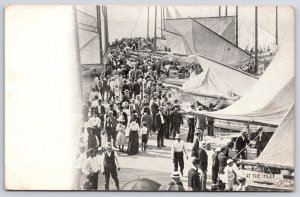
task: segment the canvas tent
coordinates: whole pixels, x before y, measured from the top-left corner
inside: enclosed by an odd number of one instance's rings
[[[196,93],[196,94],[207,95],[218,97],[222,96],[228,99],[233,93],[238,94],[236,95],[243,96],[249,89],[249,87],[253,86],[257,80],[257,78],[249,74],[239,70],[223,65],[208,59],[195,54],[185,59],[190,59],[187,61],[196,62],[200,64],[203,70],[200,74],[192,76],[183,84],[181,89],[185,92]]]
[[[263,151],[258,158],[251,162],[264,165],[274,167],[278,167],[282,168],[293,169],[295,164],[294,154],[295,152],[294,145],[295,147],[295,108],[293,104],[289,110],[279,126],[274,133],[272,137]]]
[[[186,19],[166,20],[166,29],[163,33],[167,34],[166,32],[175,34],[171,37],[166,37],[168,46],[172,49],[177,47],[175,45],[182,45],[185,41],[186,45],[186,48],[180,47],[183,49],[180,51],[176,51],[176,53],[181,54],[185,54],[189,55],[194,52],[210,59],[221,63],[226,65],[233,66],[239,65],[247,63],[251,60],[250,55],[241,49],[236,46],[230,41],[222,37],[223,33],[226,33],[223,35],[235,35],[235,32],[230,28],[234,23],[231,21],[228,26],[224,25],[208,25],[213,23],[209,21],[204,22],[198,19],[193,19],[190,18]],[[173,37],[177,37],[176,39],[182,40],[181,42],[175,41]],[[215,28],[213,30],[209,28]],[[221,24],[218,20],[216,21]],[[201,24],[204,23],[205,25]],[[225,28],[228,27],[229,29]]]
[[[294,42],[287,41],[284,45],[280,47],[276,55],[264,74],[262,76],[256,83],[242,98],[232,105],[222,110],[211,112],[201,112],[203,114],[219,119],[220,119],[258,123],[262,123],[274,125],[279,125],[283,117],[289,108],[294,102],[295,91],[294,66],[294,53],[292,49],[294,48]],[[196,116],[199,112],[193,112]]]

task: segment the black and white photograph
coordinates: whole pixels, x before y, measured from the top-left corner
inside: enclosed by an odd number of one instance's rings
[[[18,5],[6,7],[5,14],[5,175],[6,190],[56,190],[134,192],[293,192],[295,171],[295,62],[294,7],[289,5],[160,5],[109,5],[62,5],[58,6]],[[26,152],[27,145],[33,152]],[[50,95],[51,101],[46,100]]]

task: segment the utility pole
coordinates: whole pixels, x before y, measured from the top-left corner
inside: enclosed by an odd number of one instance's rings
[[[102,54],[103,56],[102,45],[102,40],[101,25],[101,18],[100,5],[98,5],[96,6],[97,14],[97,27],[98,31],[99,43],[99,47],[100,61],[100,65],[103,65],[103,59]]]
[[[258,71],[258,9],[256,5],[255,7],[255,72],[257,75]]]
[[[154,48],[153,50],[155,53],[156,49],[156,36],[157,22],[157,7],[155,4],[155,17],[154,32]]]
[[[236,46],[238,46],[238,31],[239,33],[238,28],[238,6],[236,6]]]

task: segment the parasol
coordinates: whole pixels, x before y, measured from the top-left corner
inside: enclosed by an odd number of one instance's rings
[[[161,185],[158,183],[150,179],[146,178],[138,179],[140,178],[133,180],[127,183],[123,186],[122,190],[139,191],[158,191]]]

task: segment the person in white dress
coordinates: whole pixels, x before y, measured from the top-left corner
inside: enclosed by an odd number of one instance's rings
[[[122,116],[117,119],[118,123],[116,127],[116,131],[118,132],[117,135],[117,139],[116,137],[117,144],[119,147],[119,152],[124,152],[124,147],[126,143],[126,139],[125,132],[126,126],[123,124],[125,120]]]

